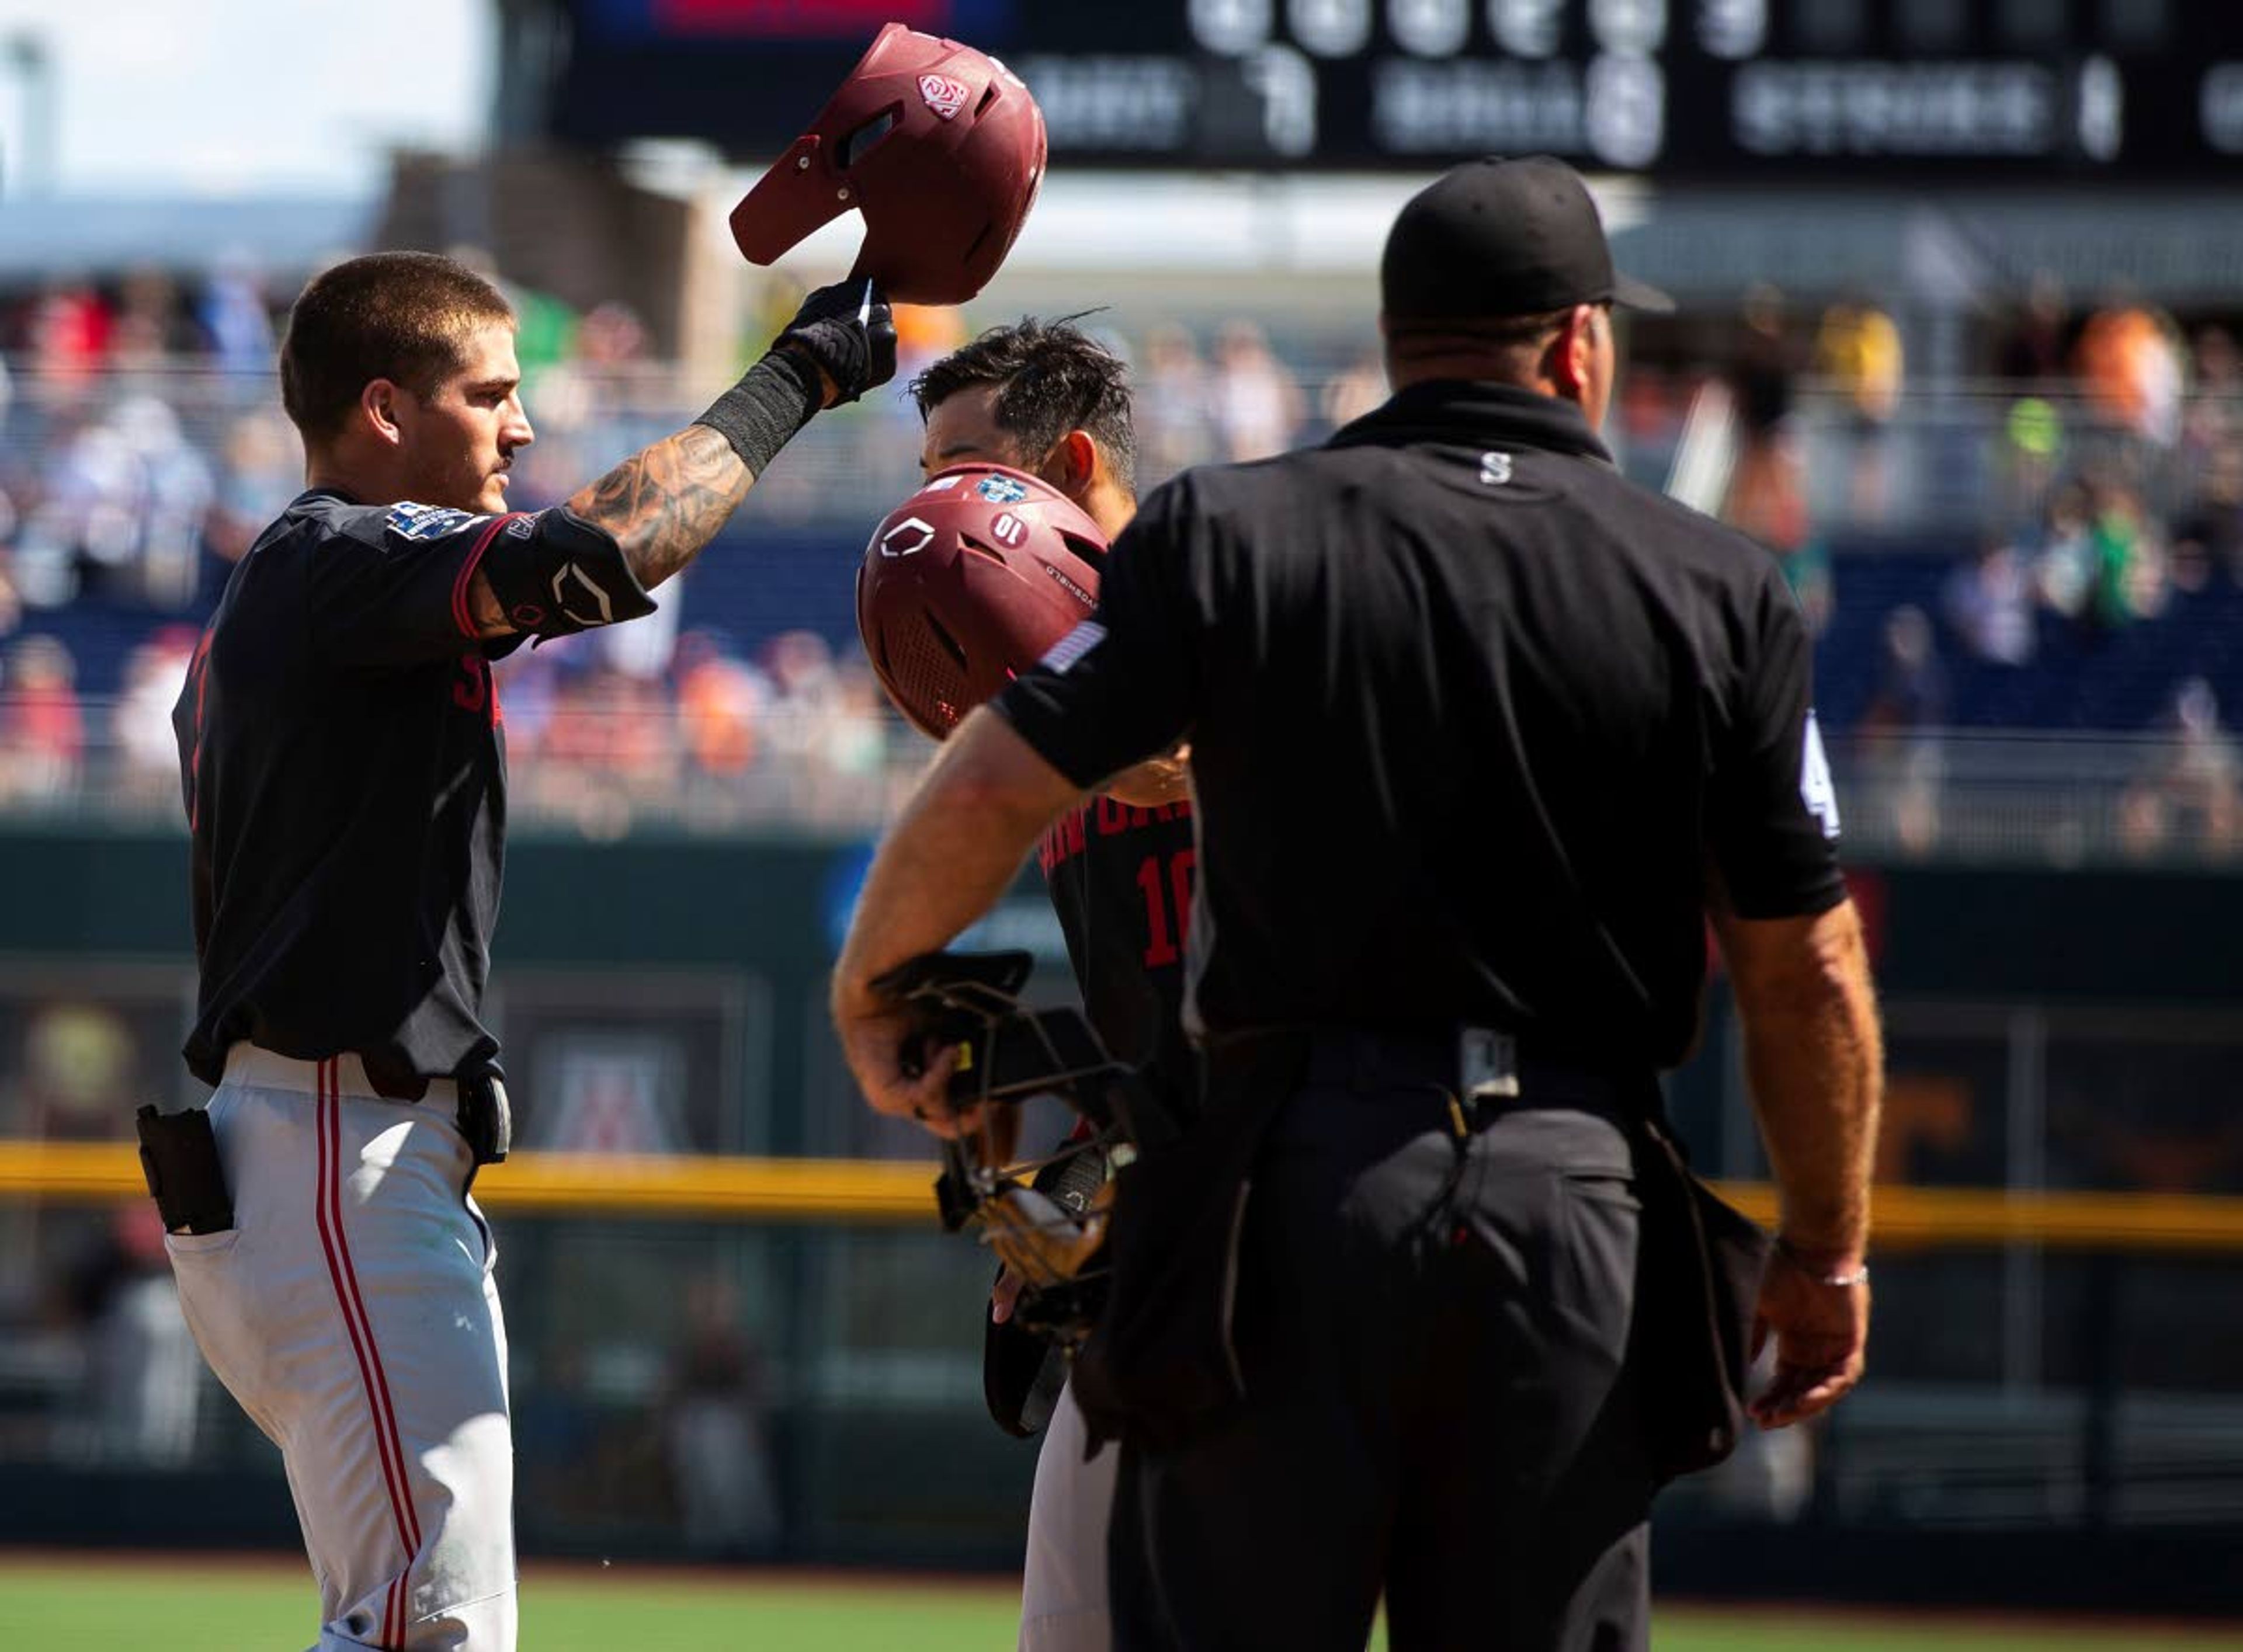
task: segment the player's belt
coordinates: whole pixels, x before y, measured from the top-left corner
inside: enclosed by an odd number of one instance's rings
[[[226,1083],[261,1087],[298,1090],[314,1095],[321,1093],[320,1063],[289,1058],[244,1041],[230,1047],[224,1075]],[[418,1100],[434,1105],[448,1116],[458,1110],[459,1094],[455,1081],[447,1078],[428,1078],[420,1097],[401,1096],[375,1085],[359,1055],[347,1053],[333,1058],[332,1092],[344,1098],[386,1100]]]

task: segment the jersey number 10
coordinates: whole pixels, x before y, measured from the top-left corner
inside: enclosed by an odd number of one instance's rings
[[[1148,942],[1143,961],[1148,968],[1172,965],[1178,962],[1190,917],[1196,849],[1183,849],[1168,856],[1148,856],[1142,863],[1135,879],[1145,901]]]

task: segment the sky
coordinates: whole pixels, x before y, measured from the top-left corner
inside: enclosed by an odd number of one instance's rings
[[[8,44],[27,32],[42,38],[51,69],[56,121],[53,194],[367,194],[385,177],[387,150],[402,144],[451,150],[474,146],[484,123],[493,70],[493,6],[484,0],[0,0],[0,198],[41,181],[25,177],[24,85]]]

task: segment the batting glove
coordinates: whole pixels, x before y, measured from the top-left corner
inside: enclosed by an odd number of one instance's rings
[[[891,380],[897,369],[897,340],[890,306],[869,278],[859,278],[813,291],[773,345],[803,358],[820,370],[836,386],[836,404],[856,401],[866,391]]]

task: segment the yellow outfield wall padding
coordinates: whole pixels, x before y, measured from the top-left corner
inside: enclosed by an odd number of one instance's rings
[[[522,1152],[477,1177],[476,1199],[496,1213],[653,1219],[935,1226],[933,1162],[677,1156],[649,1158]],[[2012,1193],[2001,1190],[1883,1186],[1875,1195],[1875,1249],[1943,1248],[2036,1243],[2054,1248],[2122,1252],[2243,1252],[2243,1198],[2196,1195],[2061,1192]],[[126,1144],[0,1141],[0,1199],[104,1203],[146,1195],[136,1154]],[[1775,1219],[1775,1190],[1761,1183],[1724,1183],[1720,1191],[1763,1224]]]

